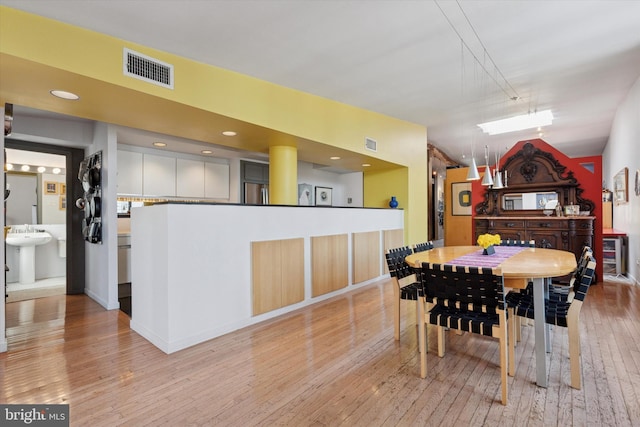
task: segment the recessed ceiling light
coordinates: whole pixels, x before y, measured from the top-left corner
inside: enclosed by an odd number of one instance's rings
[[[37,168],[37,171],[40,173],[42,173],[46,171],[46,168],[43,166],[41,166]]]
[[[67,91],[59,90],[51,90],[50,93],[54,96],[64,99],[69,100],[78,100],[79,96],[73,93]]]
[[[236,136],[237,134],[236,132],[232,131],[223,131],[222,134],[226,136]]]
[[[202,150],[201,153],[204,154],[212,154],[212,151],[210,150]]]
[[[52,171],[55,174],[59,174],[61,171],[61,169],[56,167],[57,168],[53,168]]]
[[[30,166],[28,165],[22,165],[21,168],[22,171],[26,171],[25,172],[30,170]]]
[[[368,163],[363,163],[362,166],[365,167],[369,167],[372,165]]]
[[[333,156],[329,158],[332,160],[338,160],[342,157],[337,156]]]
[[[12,165],[14,164],[8,163],[6,165],[6,170],[13,170],[14,166]]]
[[[155,142],[151,145],[158,147],[166,147],[167,145],[166,143],[160,142]]]

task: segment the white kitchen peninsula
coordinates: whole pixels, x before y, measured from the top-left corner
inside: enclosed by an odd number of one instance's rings
[[[300,308],[368,284],[384,274],[384,249],[391,241],[402,244],[404,213],[402,209],[384,209],[245,205],[167,202],[133,209],[131,214],[132,328],[166,353],[171,353],[244,327]],[[297,261],[292,270],[299,270],[300,284],[298,296],[278,308],[256,309],[255,299],[263,295],[253,289],[258,278],[252,277],[252,271],[264,271],[265,257],[268,269],[269,253],[259,255],[262,270],[255,268],[257,242],[294,242],[294,256],[302,262],[303,269]],[[326,275],[324,269],[334,269],[334,263],[324,263],[323,271],[319,271],[326,253],[337,257],[338,273],[341,267],[344,274]],[[283,255],[278,262],[278,269],[292,266],[289,258]],[[316,284],[327,277],[334,282],[330,288]],[[337,242],[337,248],[325,245],[323,238]],[[353,277],[369,279],[353,284]]]

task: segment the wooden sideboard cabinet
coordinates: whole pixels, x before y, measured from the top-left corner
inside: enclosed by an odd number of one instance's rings
[[[475,217],[475,238],[484,233],[499,234],[503,240],[509,239],[524,240],[535,240],[536,247],[566,250],[574,253],[578,260],[585,245],[593,248],[594,238],[594,216],[555,217],[539,216],[500,216],[498,217]]]

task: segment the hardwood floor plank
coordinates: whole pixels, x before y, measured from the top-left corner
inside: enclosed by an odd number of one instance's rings
[[[167,356],[129,328],[129,318],[119,310],[107,311],[84,295],[58,296],[6,304],[8,352],[0,354],[0,401],[4,403],[69,403],[72,426],[156,425],[307,426],[366,425],[370,426],[457,425],[499,426],[578,425],[640,426],[640,287],[610,282],[592,286],[581,312],[582,390],[571,389],[566,329],[554,327],[549,362],[549,388],[537,388],[533,326],[522,327],[522,340],[516,348],[516,376],[509,378],[509,405],[500,404],[500,376],[497,340],[466,334],[447,333],[447,351],[443,359],[437,356],[435,327],[428,330],[428,373],[426,379],[419,378],[419,355],[417,351],[415,304],[403,306],[401,341],[393,340],[393,297],[390,280],[383,281]]]

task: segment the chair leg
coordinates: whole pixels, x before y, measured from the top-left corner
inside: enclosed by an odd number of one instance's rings
[[[508,309],[507,331],[508,335],[508,341],[507,339],[509,353],[508,351],[508,374],[513,377],[515,374],[515,344],[516,330],[515,332],[516,324],[515,313],[513,309]]]
[[[427,372],[427,339],[425,317],[425,310],[418,310],[418,344],[420,356],[420,377],[425,379]],[[420,297],[418,300],[421,304],[422,307],[424,307],[424,298]]]
[[[500,349],[500,367],[501,371],[502,393],[502,404],[507,405],[508,390],[507,367],[508,360],[507,351],[507,339],[506,335],[507,331],[503,330],[500,337],[499,341]]]
[[[571,377],[571,387],[577,389],[581,389],[581,363],[580,338],[578,316],[571,316],[571,312],[567,319],[568,327],[569,350]]]
[[[416,332],[418,336],[418,342],[419,340],[419,333],[420,335],[419,329],[421,326],[424,327],[424,322],[421,323],[420,319],[420,315],[421,309],[423,312],[425,306],[423,301],[422,303],[420,298],[419,297],[416,301],[416,328],[418,328]],[[418,351],[421,352],[422,350],[422,346],[418,345]]]
[[[438,356],[440,357],[444,357],[445,351],[445,328],[442,326],[437,326],[438,351]]]
[[[500,319],[498,331],[494,330],[496,332],[499,339],[500,353],[500,361],[501,381],[502,385],[501,389],[502,399],[502,404],[507,406],[508,392],[508,363],[509,365],[508,356],[507,341],[508,329],[506,313],[504,310],[498,312]]]
[[[397,342],[400,338],[400,291],[398,288],[397,284],[395,284],[394,289],[394,310],[393,308],[394,314],[394,337]]]
[[[522,322],[522,318],[518,316],[515,316],[515,312],[514,310],[514,315],[515,319],[514,320],[516,325],[515,334],[517,343],[521,341],[521,334]],[[514,344],[515,346],[515,341]]]

